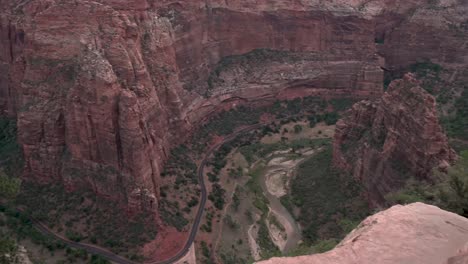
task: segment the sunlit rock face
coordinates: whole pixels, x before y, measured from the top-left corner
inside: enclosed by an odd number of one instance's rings
[[[337,124],[334,139],[334,151],[333,156],[335,165],[345,170],[352,171],[353,176],[363,183],[371,203],[375,205],[383,201],[383,196],[387,193],[402,187],[410,177],[415,177],[428,180],[433,168],[446,169],[456,158],[455,152],[449,147],[447,138],[438,122],[435,98],[422,89],[412,75],[408,74],[403,79],[393,81],[380,99],[375,101],[363,101],[355,104]]]
[[[154,201],[159,196],[159,174],[171,148],[211,114],[229,105],[261,102],[312,95],[331,97],[375,98],[382,94],[383,68],[402,67],[414,60],[432,58],[458,67],[465,62],[462,44],[466,36],[455,34],[439,17],[459,25],[463,22],[465,2],[441,1],[445,8],[433,10],[430,21],[420,7],[425,1],[283,1],[165,1],[134,0],[130,1],[69,1],[47,0],[20,1],[0,0],[0,111],[18,119],[18,131],[25,158],[25,178],[40,182],[63,182],[71,189],[86,186],[111,199],[123,200],[131,206],[147,200]],[[419,40],[434,39],[437,35],[438,53],[419,45]]]
[[[316,264],[371,264],[375,263],[390,264],[398,263],[425,264],[447,264],[466,263],[467,258],[468,228],[468,219],[432,206],[421,203],[415,203],[404,206],[397,205],[367,218],[359,226],[343,239],[339,245],[329,252],[307,256],[283,258],[273,258],[269,260],[258,262],[260,264],[297,264],[301,263]]]

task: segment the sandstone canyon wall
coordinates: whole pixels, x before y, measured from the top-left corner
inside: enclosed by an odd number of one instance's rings
[[[19,139],[23,149],[26,163],[25,178],[41,182],[64,182],[71,189],[84,185],[105,196],[125,200],[128,204],[139,203],[143,196],[154,202],[159,192],[159,172],[173,145],[177,143],[202,120],[227,103],[256,101],[295,96],[318,95],[329,97],[348,96],[362,99],[376,97],[382,93],[383,68],[402,67],[416,59],[435,59],[458,66],[466,62],[466,58],[452,55],[462,54],[465,36],[457,36],[450,29],[443,32],[448,26],[443,23],[414,19],[429,1],[317,1],[221,1],[149,1],[143,0],[77,1],[44,0],[18,1],[0,0],[0,108],[4,114],[17,118]],[[435,14],[459,26],[467,1],[442,1],[444,9]],[[429,39],[439,36],[441,53],[432,53],[418,45],[406,45],[415,42],[414,38]],[[384,44],[376,44],[374,39],[384,37]],[[406,61],[406,53],[411,53],[411,60]]]
[[[467,253],[468,239],[468,220],[460,216],[423,203],[415,203],[404,206],[397,205],[367,218],[338,244],[336,248],[326,253],[307,256],[284,258],[273,258],[269,260],[257,262],[263,264],[293,264],[297,263],[320,264],[371,264],[375,263],[384,264],[450,264],[467,263],[468,259]]]
[[[381,99],[374,101],[363,101],[356,104],[349,110],[344,118],[337,122],[333,145],[333,154],[334,164],[343,169],[352,172],[353,176],[363,183],[370,200],[374,205],[383,202],[384,195],[403,186],[410,177],[429,180],[432,168],[446,169],[456,158],[455,152],[449,147],[447,138],[438,122],[435,98],[422,89],[412,74],[408,74],[401,80],[393,81]]]

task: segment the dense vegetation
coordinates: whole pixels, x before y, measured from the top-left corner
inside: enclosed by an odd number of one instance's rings
[[[279,256],[281,253],[279,249],[271,240],[266,223],[269,211],[268,207],[269,201],[265,196],[259,182],[261,174],[264,173],[264,168],[262,164],[251,171],[249,175],[251,177],[247,183],[247,187],[253,197],[253,205],[261,212],[260,218],[257,222],[259,229],[257,235],[257,243],[261,250],[260,254],[263,260],[275,256]]]
[[[414,179],[409,180],[404,188],[396,192],[388,194],[386,197],[390,204],[403,204],[415,202],[424,202],[429,204],[433,204],[447,210],[454,212],[468,218],[468,151],[462,151],[456,164],[449,169],[447,175],[436,171],[434,172],[436,184],[422,182]]]
[[[16,241],[10,237],[10,236],[5,233],[0,231],[0,264],[4,264],[17,263],[16,259],[17,247]]]
[[[21,172],[22,164],[22,155],[16,140],[16,127],[14,121],[0,119],[0,160],[3,170],[0,170],[0,196],[15,200],[17,193],[21,191],[15,202],[26,207],[26,214],[47,223],[53,228],[64,234],[70,240],[94,243],[110,248],[116,252],[123,253],[131,259],[142,259],[133,249],[153,238],[156,234],[155,227],[148,222],[154,222],[150,212],[146,212],[131,218],[117,217],[121,213],[114,205],[96,197],[94,193],[89,190],[81,190],[80,196],[69,193],[60,185],[40,186],[27,182],[21,183],[16,176]],[[350,105],[350,100],[330,100],[328,103],[318,97],[307,97],[288,101],[277,101],[273,105],[257,110],[242,106],[232,110],[220,113],[201,128],[192,139],[193,145],[181,145],[172,151],[165,170],[161,176],[166,177],[175,177],[175,184],[172,188],[176,190],[184,186],[198,184],[194,154],[202,154],[213,135],[227,135],[233,133],[238,127],[260,123],[260,113],[268,113],[285,122],[292,121],[299,116],[308,115],[317,115],[318,119],[311,119],[311,123],[324,120],[328,123],[335,123],[338,117],[338,113],[324,113],[325,106],[330,105],[336,110],[343,110]],[[248,146],[252,138],[259,137],[271,133],[277,133],[278,123],[246,137],[242,137],[222,146],[215,154],[209,165],[213,168],[211,178],[212,184],[212,191],[208,197],[213,203],[214,207],[220,210],[224,205],[224,191],[218,183],[220,169],[226,165],[226,155],[234,148],[241,146]],[[168,193],[173,191],[163,185],[159,207],[162,219],[182,230],[189,223],[184,215],[197,205],[199,193],[195,193],[186,199],[186,206],[179,207],[179,203],[170,202],[165,199]],[[24,237],[22,230],[28,230],[28,237],[36,235],[32,230],[17,227],[25,225],[17,223],[11,226]],[[315,144],[308,141],[299,141],[291,143],[295,149]],[[52,249],[57,247],[47,240],[36,238],[36,242]],[[283,148],[284,146],[278,145],[270,148]],[[257,206],[265,208],[258,200]],[[72,253],[78,256],[82,253]]]
[[[16,135],[16,121],[11,119],[4,118],[0,118],[0,165],[4,170],[7,175],[11,177],[15,177],[21,174],[23,163],[21,150],[17,142]]]
[[[464,140],[468,140],[468,87],[465,87],[460,97],[456,99],[455,106],[454,104],[455,109],[455,113],[453,115],[443,119],[442,122],[447,131],[448,135],[451,137],[459,138]]]
[[[35,184],[28,182],[24,182],[21,187],[23,189],[16,199],[18,204],[25,206],[26,210],[26,214],[32,216],[34,219],[46,222],[52,228],[56,228],[59,232],[63,232],[68,239],[75,241],[85,241],[104,246],[118,253],[125,253],[128,258],[137,260],[142,258],[134,249],[153,239],[156,235],[156,227],[154,224],[154,215],[150,212],[144,211],[133,217],[121,217],[121,209],[117,207],[110,201],[103,199],[99,199],[92,191],[84,189],[80,191],[70,193],[64,190],[64,187],[60,185],[52,185],[44,186]]]
[[[0,189],[0,198],[4,198],[11,199],[15,198],[19,190],[21,182],[18,177],[22,173],[23,160],[21,151],[16,139],[16,125],[15,120],[0,118]]]
[[[51,252],[55,250],[66,250],[68,261],[78,258],[83,259],[89,257],[87,253],[71,249],[43,235],[32,226],[29,217],[46,222],[51,228],[55,228],[69,239],[75,241],[80,241],[84,240],[108,247],[117,252],[126,252],[128,257],[134,259],[142,259],[132,249],[154,237],[156,233],[154,225],[144,225],[149,221],[154,221],[153,217],[146,212],[131,219],[120,216],[121,211],[111,202],[106,202],[102,199],[97,199],[96,195],[89,190],[83,190],[79,192],[69,193],[60,185],[40,185],[29,182],[21,182],[18,177],[22,173],[23,163],[22,154],[16,138],[16,125],[15,120],[0,118],[0,199],[3,197],[1,211],[7,220],[5,224],[12,233],[15,239],[30,239],[33,243],[43,246]],[[96,256],[90,259],[90,263],[107,263]],[[25,208],[25,212],[20,214],[14,210],[17,205]]]
[[[240,106],[231,110],[222,112],[213,117],[205,124],[201,126],[197,132],[189,141],[193,144],[192,150],[202,152],[206,146],[207,141],[214,135],[219,135],[223,136],[231,134],[239,127],[244,126],[258,124],[262,113],[271,115],[285,123],[293,121],[297,118],[305,116],[311,116],[311,120],[316,120],[316,122],[325,121],[330,124],[335,123],[339,116],[338,113],[350,108],[354,101],[351,99],[333,99],[326,101],[318,97],[310,96],[309,97],[299,98],[287,101],[276,101],[271,105],[254,109],[249,107]],[[325,109],[330,105],[335,111],[328,113]]]
[[[301,164],[297,170],[297,174],[292,183],[290,201],[287,199],[282,199],[286,207],[291,207],[291,203],[300,209],[298,220],[304,227],[303,233],[305,241],[310,245],[319,242],[332,239],[338,241],[342,238],[358,224],[361,220],[369,214],[368,206],[364,199],[360,196],[361,190],[358,184],[349,176],[335,170],[332,166],[331,161],[331,146],[324,146],[322,151],[313,156]]]
[[[6,228],[7,231],[0,231],[0,263],[4,264],[19,263],[16,252],[17,248],[17,241],[21,241],[28,238],[31,242],[44,248],[53,256],[55,251],[65,251],[66,260],[60,260],[56,263],[74,263],[78,260],[82,261],[86,261],[91,264],[108,264],[110,262],[98,256],[93,255],[91,256],[85,251],[81,249],[73,249],[60,242],[40,233],[32,224],[27,214],[19,212],[10,207],[0,206],[0,229]],[[5,257],[5,253],[9,253],[11,257]]]
[[[207,164],[211,169],[208,173],[208,179],[212,186],[212,191],[209,195],[209,199],[219,211],[224,205],[224,191],[219,184],[221,169],[225,167],[227,163],[226,157],[234,148],[243,147],[243,153],[248,160],[254,159],[253,155],[261,155],[276,149],[281,149],[290,146],[297,149],[317,144],[317,141],[309,140],[295,141],[290,144],[282,144],[257,148],[259,144],[253,143],[263,136],[279,132],[280,125],[296,120],[300,117],[308,116],[312,128],[318,122],[324,121],[328,124],[334,124],[339,117],[338,111],[343,111],[350,107],[354,101],[350,99],[333,99],[326,101],[318,97],[313,96],[286,101],[276,101],[272,105],[255,109],[243,106],[238,107],[231,110],[222,112],[214,116],[199,128],[195,134],[187,141],[191,144],[182,144],[172,150],[170,157],[166,164],[162,177],[174,177],[174,184],[162,186],[159,204],[163,219],[166,223],[174,225],[181,231],[188,222],[185,214],[189,214],[198,202],[193,195],[200,195],[194,193],[183,199],[185,206],[176,202],[170,201],[168,197],[173,189],[183,193],[186,189],[199,190],[188,186],[198,184],[195,161],[203,156],[213,136],[226,136],[232,134],[239,127],[259,124],[262,113],[275,117],[281,122],[263,126],[260,130],[244,134],[231,141],[224,144],[215,152]],[[326,112],[327,105],[337,111],[331,112]]]

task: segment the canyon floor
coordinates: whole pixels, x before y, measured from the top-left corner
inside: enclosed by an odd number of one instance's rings
[[[403,263],[418,262],[400,259],[375,245],[383,238],[393,238],[385,244],[403,244],[406,248],[386,247],[424,261],[438,260],[454,263],[466,261],[451,250],[462,245],[468,214],[468,0],[229,0],[129,0],[0,0],[0,262],[26,262],[60,264],[79,263],[102,264],[167,263],[234,264],[262,261],[293,263],[305,258],[287,259],[282,258],[315,254],[306,261],[366,263],[379,257]],[[428,247],[397,231],[411,234],[405,228],[416,231],[413,235],[432,242]],[[451,247],[439,256],[433,256],[445,238]],[[396,236],[385,236],[385,223],[394,225]],[[360,260],[354,249],[375,252]],[[376,237],[365,237],[368,231]]]

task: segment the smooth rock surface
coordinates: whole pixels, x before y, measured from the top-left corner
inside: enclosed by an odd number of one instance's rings
[[[397,205],[367,218],[337,246],[329,252],[307,256],[284,258],[273,258],[269,260],[258,262],[260,264],[297,264],[301,263],[314,264],[444,264],[466,263],[466,244],[468,240],[468,219],[432,206],[421,203],[414,203],[405,206]]]

